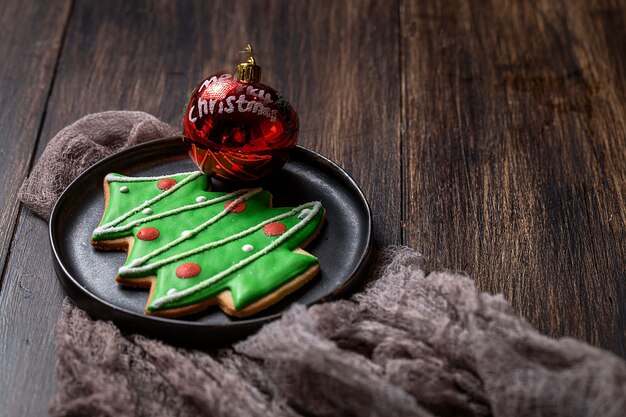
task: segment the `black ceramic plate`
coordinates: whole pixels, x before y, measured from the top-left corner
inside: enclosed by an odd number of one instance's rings
[[[126,257],[126,252],[106,252],[93,249],[90,244],[90,235],[99,223],[104,208],[103,179],[106,174],[112,172],[138,176],[152,176],[196,170],[195,164],[186,155],[186,145],[178,138],[168,138],[136,146],[105,159],[90,168],[74,181],[62,194],[54,208],[50,222],[50,239],[57,274],[64,288],[75,303],[96,318],[113,320],[125,330],[149,335],[180,344],[202,346],[217,345],[248,334],[270,320],[277,318],[294,302],[310,304],[343,294],[359,282],[370,253],[372,234],[372,220],[368,204],[359,188],[346,172],[323,156],[301,147],[294,148],[288,163],[277,173],[258,184],[273,193],[273,206],[294,206],[313,200],[321,201],[326,210],[326,222],[319,235],[306,249],[319,258],[321,270],[320,274],[303,287],[273,306],[249,318],[237,319],[228,317],[216,306],[200,313],[179,319],[168,319],[144,315],[143,310],[149,291],[122,287],[113,279]],[[213,190],[226,191],[235,186],[214,181]]]

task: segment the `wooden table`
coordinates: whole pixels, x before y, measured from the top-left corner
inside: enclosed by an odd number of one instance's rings
[[[16,191],[55,132],[86,114],[111,109],[142,110],[177,125],[188,93],[203,76],[235,66],[240,48],[247,42],[254,44],[265,82],[283,92],[295,104],[301,119],[300,143],[333,159],[353,175],[368,196],[374,213],[377,245],[406,244],[423,251],[428,267],[463,271],[473,277],[479,290],[504,294],[515,310],[541,331],[555,337],[573,336],[626,357],[626,282],[626,6],[608,1],[412,1],[408,0],[296,1],[72,1],[5,0],[0,10],[0,150],[2,192],[0,196],[0,415],[44,416],[47,402],[54,391],[54,329],[64,295],[55,277],[48,246],[47,225],[18,203]]]

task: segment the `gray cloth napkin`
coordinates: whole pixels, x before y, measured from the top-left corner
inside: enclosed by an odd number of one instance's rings
[[[208,352],[181,349],[137,335],[122,334],[111,322],[94,321],[66,300],[56,333],[58,391],[50,403],[52,416],[344,416],[626,416],[626,363],[612,354],[569,338],[552,339],[539,334],[523,319],[517,316],[502,297],[477,292],[471,278],[446,272],[425,273],[421,267],[421,256],[410,248],[397,247],[384,250],[370,285],[349,299],[320,304],[307,308],[295,304],[284,316],[233,347]],[[136,143],[174,134],[176,130],[147,114],[136,112],[107,112],[87,116],[61,131],[51,142],[21,190],[20,199],[36,214],[47,219],[55,199],[72,179],[98,159]]]
[[[19,199],[35,214],[48,221],[53,206],[59,196],[72,180],[96,162],[123,149],[154,139],[178,135],[180,131],[171,126],[144,112],[118,111],[108,111],[86,116],[60,131],[50,142],[29,176],[19,191]]]

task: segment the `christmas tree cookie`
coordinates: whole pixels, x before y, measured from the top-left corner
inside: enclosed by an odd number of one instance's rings
[[[209,179],[199,171],[156,177],[132,177],[115,174],[107,175],[104,182],[105,210],[100,224],[93,232],[91,243],[95,248],[126,250],[129,256],[119,270],[115,280],[124,285],[150,288],[150,294],[145,309],[145,314],[172,317],[176,317],[199,311],[213,305],[218,305],[229,315],[241,317],[253,314],[276,302],[303,285],[319,272],[318,259],[302,249],[318,234],[324,219],[324,210],[319,202],[309,202],[293,208],[272,208],[270,193],[259,188],[242,189],[231,193],[206,191]]]

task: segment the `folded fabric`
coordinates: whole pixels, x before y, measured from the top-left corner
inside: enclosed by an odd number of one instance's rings
[[[57,328],[58,390],[49,407],[54,416],[92,415],[97,416],[344,416],[626,416],[626,362],[610,353],[569,338],[553,339],[538,334],[525,320],[516,315],[502,297],[477,292],[471,279],[461,275],[439,272],[426,274],[421,267],[421,256],[411,248],[386,248],[377,264],[386,266],[378,270],[369,286],[349,299],[320,304],[307,308],[295,304],[283,317],[230,348],[206,352],[178,348],[137,335],[124,335],[110,322],[94,321],[66,300]],[[89,140],[101,157],[138,142],[175,134],[175,130],[143,112],[109,112],[85,117],[62,131],[53,139],[24,187],[19,198],[33,211],[46,219],[62,187],[96,160],[80,156],[78,141]],[[71,174],[63,172],[70,163],[73,167]]]
[[[123,149],[157,138],[179,135],[181,131],[144,112],[128,111],[108,111],[86,116],[57,133],[48,145],[26,181],[21,186],[18,197],[33,213],[48,221],[54,203],[71,181],[96,162]]]

